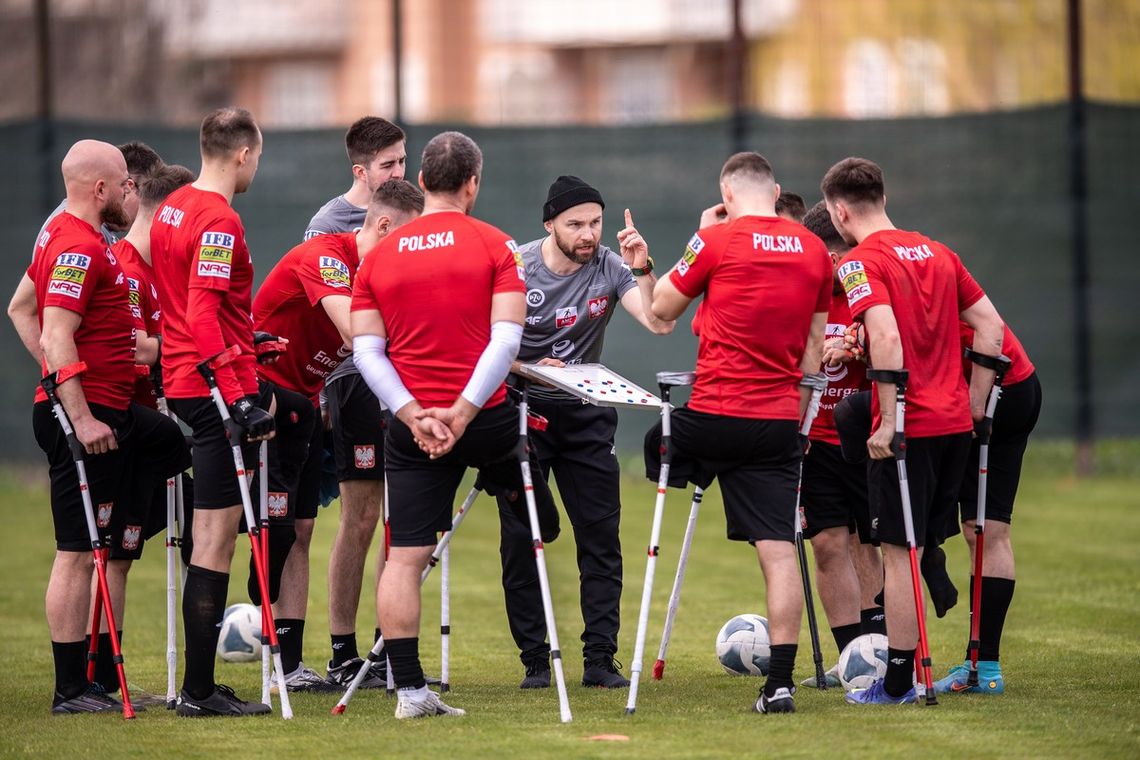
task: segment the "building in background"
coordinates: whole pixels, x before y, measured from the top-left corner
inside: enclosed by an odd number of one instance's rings
[[[57,116],[188,124],[214,106],[234,102],[248,106],[268,127],[299,128],[346,124],[363,113],[395,114],[394,1],[383,0],[0,0],[0,119],[20,118],[36,113],[37,55],[34,10],[39,5],[49,12],[53,111]],[[728,114],[732,0],[401,0],[400,117],[407,122],[454,122],[488,124],[621,124],[706,119]],[[870,118],[1008,109],[1065,99],[1066,0],[997,0],[957,2],[934,0],[740,0],[747,47],[746,98],[748,107],[774,116]],[[1115,0],[1083,0],[1088,97],[1108,101],[1140,102],[1140,3]]]

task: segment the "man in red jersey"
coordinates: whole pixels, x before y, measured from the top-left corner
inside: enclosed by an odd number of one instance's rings
[[[459,132],[445,132],[433,138],[424,149],[419,180],[426,196],[424,214],[381,242],[364,261],[354,286],[351,317],[354,360],[373,391],[394,415],[385,440],[385,468],[388,485],[391,551],[379,585],[377,602],[389,661],[398,691],[396,718],[465,714],[441,702],[427,687],[419,658],[420,578],[440,532],[450,529],[454,494],[468,466],[481,468],[485,481],[522,494],[521,474],[514,456],[519,434],[518,410],[507,398],[504,380],[519,349],[526,310],[523,266],[514,241],[497,229],[469,216],[479,190],[483,154],[472,140]],[[555,517],[542,532],[544,541],[557,536],[557,514],[543,480],[535,477],[534,490],[543,515]]]
[[[403,179],[391,179],[381,185],[371,196],[363,226],[355,232],[316,235],[288,252],[270,272],[254,299],[254,328],[289,339],[289,350],[276,362],[259,366],[259,374],[278,401],[277,435],[270,445],[270,491],[288,493],[286,513],[270,515],[271,563],[277,534],[283,527],[294,529],[295,536],[281,572],[280,591],[274,610],[280,638],[287,689],[298,691],[326,691],[334,689],[344,678],[329,682],[303,664],[302,650],[309,584],[309,547],[319,502],[323,429],[315,409],[324,380],[349,352],[351,341],[349,318],[353,280],[363,256],[390,232],[417,217],[423,208],[423,192]],[[289,434],[290,421],[281,419],[282,395],[300,395],[309,406],[308,429]],[[361,553],[357,567],[343,569],[354,574],[358,601],[365,556]],[[333,628],[333,635],[354,634],[355,615]],[[355,675],[360,663],[352,668],[340,668],[344,675]]]
[[[882,169],[867,159],[848,158],[831,167],[820,185],[833,223],[844,239],[856,246],[838,270],[854,320],[863,321],[872,366],[879,370],[909,369],[905,425],[908,476],[916,545],[922,550],[929,525],[943,525],[955,503],[966,464],[974,419],[981,419],[994,373],[976,368],[969,389],[963,380],[959,356],[958,327],[959,316],[977,330],[974,349],[992,357],[1001,354],[1002,322],[996,310],[954,252],[921,234],[896,229],[886,214]],[[891,704],[917,701],[913,680],[918,631],[897,471],[891,448],[895,429],[895,384],[877,381],[872,396],[874,427],[867,444],[869,454],[868,483],[872,517],[883,551],[889,653],[887,675],[864,691],[848,694],[848,701],[864,704]]]
[[[28,274],[40,308],[40,345],[45,373],[57,373],[59,397],[86,452],[86,470],[96,526],[116,558],[129,559],[141,554],[142,524],[133,520],[158,484],[188,464],[185,443],[176,423],[130,402],[134,379],[136,331],[128,303],[126,276],[96,228],[103,222],[117,220],[129,181],[126,164],[115,146],[87,139],[72,146],[62,163],[69,210],[56,216],[41,235]],[[53,713],[89,712],[120,708],[120,703],[87,682],[85,632],[91,601],[91,542],[76,470],[66,439],[43,390],[37,389],[33,418],[34,437],[49,459],[52,507],[57,550],[45,598],[56,672]],[[122,621],[125,591],[120,584],[112,594],[117,623]],[[107,684],[106,672],[96,672]],[[110,649],[109,633],[103,644]]]
[[[185,675],[175,712],[182,716],[267,714],[269,705],[240,701],[229,688],[214,683],[215,648],[226,602],[231,561],[242,509],[232,454],[226,431],[196,365],[235,345],[241,352],[233,361],[216,369],[216,381],[235,424],[244,431],[245,462],[256,462],[256,442],[272,437],[273,418],[256,404],[258,390],[251,320],[253,269],[241,221],[230,205],[234,195],[248,190],[256,172],[262,148],[262,135],[249,111],[232,107],[214,111],[203,119],[200,135],[202,169],[197,181],[170,194],[152,221],[151,254],[164,315],[162,370],[170,407],[193,431],[192,448],[195,479],[193,545],[183,596],[183,614],[186,652]]]
[[[844,461],[833,415],[836,405],[849,395],[871,388],[862,361],[828,361],[834,351],[843,347],[843,336],[851,320],[844,289],[837,276],[833,278],[827,322],[823,372],[829,380],[808,438],[812,442],[804,457],[801,496],[804,519],[804,536],[812,542],[819,593],[839,653],[855,638],[866,633],[885,633],[883,610],[873,600],[882,587],[882,567],[877,548],[872,543],[865,465]],[[803,216],[803,225],[827,245],[835,271],[851,248],[833,227],[824,202],[819,202]],[[829,670],[829,682],[838,687],[838,680]],[[803,684],[814,686],[814,675]]]
[[[704,479],[718,478],[724,497],[728,539],[754,543],[766,584],[771,657],[768,679],[753,707],[759,713],[794,712],[792,675],[803,608],[803,597],[793,540],[796,497],[802,449],[797,429],[811,392],[800,384],[805,375],[819,372],[831,286],[831,263],[824,243],[799,225],[776,216],[774,206],[780,190],[768,161],[755,152],[732,155],[720,171],[722,202],[702,214],[701,228],[691,239],[680,262],[655,286],[652,309],[657,318],[677,319],[694,299],[703,295],[696,378],[689,404],[672,415],[672,441],[677,464],[694,463]],[[647,470],[656,478],[661,427],[659,423],[646,436]]]

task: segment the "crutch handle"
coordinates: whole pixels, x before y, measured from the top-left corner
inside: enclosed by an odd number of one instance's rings
[[[209,387],[213,388],[216,384],[216,380],[214,374],[216,369],[220,368],[234,361],[241,353],[241,347],[235,344],[212,357],[198,363],[196,367]]]
[[[690,386],[694,384],[697,376],[695,371],[663,371],[656,374],[657,383],[662,386]]]

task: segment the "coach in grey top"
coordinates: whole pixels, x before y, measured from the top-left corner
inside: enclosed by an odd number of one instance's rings
[[[618,235],[620,254],[601,245],[603,202],[599,192],[577,177],[561,176],[552,184],[542,215],[548,236],[520,247],[525,268],[528,310],[518,361],[559,366],[600,361],[605,329],[619,305],[651,333],[671,333],[674,323],[656,319],[649,310],[655,281],[646,243],[634,227],[629,209],[624,212],[626,225]],[[530,433],[545,479],[552,471],[574,531],[581,582],[581,607],[586,630],[582,634],[584,661],[583,685],[611,688],[629,686],[615,665],[622,580],[620,537],[620,470],[613,447],[618,415],[614,409],[586,405],[564,393],[532,384],[530,398],[532,410],[548,419],[547,429]],[[527,673],[521,688],[548,688],[550,681],[549,649],[530,531],[500,496],[501,554],[508,621]]]

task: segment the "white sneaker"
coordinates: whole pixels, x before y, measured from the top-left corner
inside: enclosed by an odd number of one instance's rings
[[[338,692],[343,692],[346,687],[324,678],[301,662],[295,670],[285,675],[285,685],[290,693],[301,692],[319,692],[323,693]],[[279,693],[279,688],[275,677],[271,684],[271,693],[275,695]]]
[[[402,689],[397,691],[397,703],[394,716],[398,719],[405,719],[444,716],[462,716],[466,714],[464,710],[452,707],[442,702],[438,694],[429,690],[426,686],[419,689]]]

